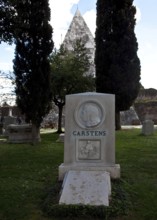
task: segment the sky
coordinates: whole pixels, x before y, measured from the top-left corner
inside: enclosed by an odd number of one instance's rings
[[[139,50],[138,51],[138,55],[140,59],[141,63],[141,81],[142,85],[146,88],[153,88],[157,89],[157,81],[156,77],[157,71],[157,0],[134,0],[134,4],[138,10],[136,15],[137,21],[135,29],[135,33],[137,38]],[[53,29],[53,40],[57,49],[62,42],[76,10],[78,8],[85,20],[94,37],[95,32],[96,14],[96,0],[49,0],[51,11],[51,22]],[[9,70],[12,71],[12,61],[14,58],[14,47],[6,44],[0,44],[0,70],[7,71]]]

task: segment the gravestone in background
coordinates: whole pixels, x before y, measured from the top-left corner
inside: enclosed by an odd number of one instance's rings
[[[15,124],[11,124],[9,125],[8,126],[8,136],[7,141],[10,143],[32,143],[32,125],[30,124],[25,124],[19,125]]]
[[[16,117],[11,116],[9,115],[10,116],[5,116],[4,119],[3,125],[4,131],[4,135],[8,136],[8,126],[11,124],[16,124],[17,120],[16,122]]]
[[[63,180],[66,173],[71,170],[76,171],[106,171],[110,173],[111,178],[120,178],[120,166],[117,164],[115,164],[115,96],[110,94],[92,93],[80,93],[82,94],[66,95],[65,129],[64,150],[64,163],[59,166],[59,180]]]
[[[147,136],[148,135],[152,135],[154,132],[154,122],[151,120],[146,120],[143,122],[142,129],[142,134]]]

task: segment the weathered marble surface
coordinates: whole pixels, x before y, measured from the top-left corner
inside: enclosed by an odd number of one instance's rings
[[[120,178],[120,166],[117,164],[115,164],[115,99],[114,95],[108,94],[104,94],[92,92],[93,93],[85,93],[70,95],[66,96],[65,126],[64,151],[64,163],[59,166],[59,180],[63,180],[65,175],[67,171],[73,170],[78,171],[105,171],[109,172],[112,178]]]
[[[64,181],[62,193],[60,199],[59,204],[74,204],[93,205],[97,206],[100,205],[109,206],[109,198],[111,194],[111,187],[110,176],[108,172],[94,171],[69,171]]]

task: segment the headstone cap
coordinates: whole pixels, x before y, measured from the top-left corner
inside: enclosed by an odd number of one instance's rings
[[[82,93],[79,93],[66,95],[69,96],[81,96],[79,95],[86,96],[116,96],[114,94],[104,93],[90,92],[86,92]]]

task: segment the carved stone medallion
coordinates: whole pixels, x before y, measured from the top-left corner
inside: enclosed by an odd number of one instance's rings
[[[105,114],[100,104],[96,102],[92,101],[87,101],[89,102],[84,102],[79,105],[76,109],[75,114],[75,119],[77,123],[80,127],[89,129],[95,127],[99,126],[104,120],[105,116]]]

